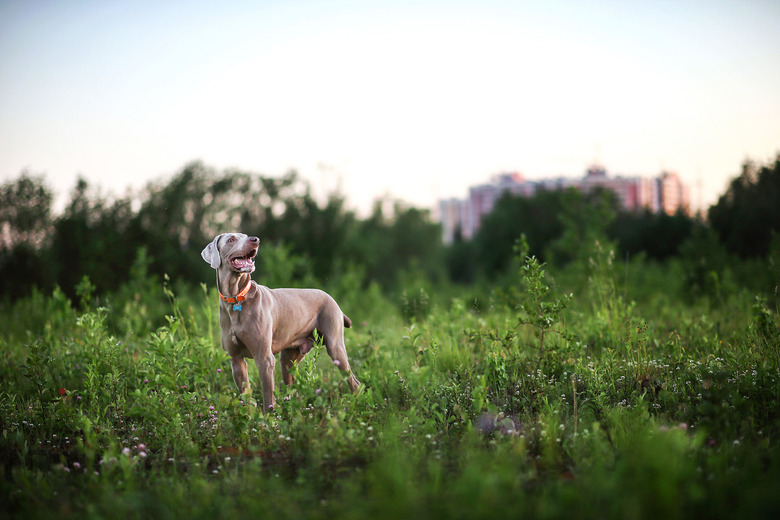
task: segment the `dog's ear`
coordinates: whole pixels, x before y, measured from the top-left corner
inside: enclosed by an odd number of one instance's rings
[[[215,237],[213,241],[204,248],[201,253],[202,258],[214,269],[218,269],[221,263],[221,259],[218,248],[218,244],[219,240],[224,234],[220,234]]]

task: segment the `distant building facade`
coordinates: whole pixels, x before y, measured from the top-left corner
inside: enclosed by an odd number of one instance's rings
[[[616,195],[622,208],[628,211],[641,211],[646,209],[654,213],[663,212],[671,215],[681,210],[689,213],[688,189],[676,173],[664,172],[655,178],[609,176],[603,167],[596,165],[588,169],[582,179],[555,178],[529,182],[518,172],[502,173],[494,177],[491,183],[470,187],[467,199],[449,199],[440,201],[439,210],[444,242],[451,243],[459,238],[469,240],[475,236],[485,215],[491,213],[499,198],[506,192],[517,196],[529,197],[542,190],[549,191],[574,188],[587,193],[599,188],[612,190]]]
[[[690,214],[689,194],[689,190],[688,186],[684,184],[676,173],[668,172],[663,172],[657,180],[659,199],[658,201],[659,209],[667,214],[672,215],[681,209]]]

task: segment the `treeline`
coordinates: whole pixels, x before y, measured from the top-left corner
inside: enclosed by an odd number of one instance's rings
[[[543,191],[530,198],[507,193],[498,200],[493,211],[484,218],[480,229],[472,241],[457,240],[448,253],[449,272],[457,281],[470,282],[480,275],[504,272],[513,258],[513,246],[523,234],[532,253],[546,262],[562,267],[581,256],[582,249],[595,240],[610,242],[622,258],[642,257],[658,261],[677,256],[682,245],[694,235],[694,230],[700,233],[710,232],[702,221],[681,211],[673,215],[651,213],[648,209],[638,213],[622,211],[615,193],[601,188],[585,195],[574,188],[564,191]]]
[[[323,205],[316,202],[307,183],[292,172],[276,179],[236,170],[221,172],[195,161],[167,182],[150,183],[140,194],[113,199],[90,187],[86,181],[79,180],[61,216],[52,213],[53,194],[42,178],[27,174],[0,187],[0,231],[3,237],[0,252],[0,294],[12,299],[27,294],[34,286],[46,291],[58,286],[72,299],[81,281],[86,275],[97,293],[112,291],[127,280],[140,249],[144,251],[149,274],[194,282],[211,281],[214,272],[200,258],[200,251],[218,233],[236,230],[261,237],[264,245],[285,247],[293,257],[302,257],[312,276],[324,281],[346,269],[361,269],[363,278],[391,288],[404,270],[414,269],[435,280],[442,275],[440,227],[432,222],[427,212],[392,201],[377,204],[369,218],[361,219],[344,207],[344,198],[333,194]]]
[[[507,195],[501,198],[472,241],[457,240],[446,248],[442,243],[440,227],[427,212],[396,201],[379,201],[368,218],[360,218],[345,208],[345,199],[333,193],[324,203],[313,198],[309,185],[293,172],[276,179],[233,169],[221,173],[197,161],[187,165],[169,181],[152,183],[139,193],[122,197],[110,197],[79,179],[62,214],[53,214],[53,194],[42,177],[25,173],[0,188],[0,296],[11,300],[29,293],[35,287],[47,291],[59,286],[72,299],[85,275],[98,293],[114,290],[128,279],[140,252],[151,275],[197,283],[211,279],[212,273],[198,252],[217,234],[232,229],[260,236],[264,244],[285,248],[291,258],[305,259],[307,274],[323,282],[349,272],[365,285],[374,282],[387,290],[396,290],[403,279],[423,279],[434,284],[445,282],[468,283],[496,279],[510,268],[517,239],[524,233],[531,252],[558,268],[587,258],[589,244],[599,240],[616,249],[620,259],[644,259],[661,262],[674,259],[684,262],[691,286],[701,285],[731,259],[780,261],[780,157],[773,163],[761,167],[749,162],[708,214],[697,218],[681,213],[675,215],[621,212],[614,194],[606,190],[584,194],[574,190],[542,192],[530,198]]]
[[[457,240],[446,252],[448,272],[453,280],[467,282],[506,271],[514,257],[513,246],[523,234],[532,253],[554,266],[563,267],[573,261],[587,262],[593,241],[602,241],[604,247],[612,248],[623,262],[635,259],[657,262],[675,261],[681,263],[687,287],[694,293],[708,293],[707,286],[719,284],[724,271],[742,271],[740,282],[750,282],[754,289],[777,295],[780,278],[780,180],[780,156],[774,162],[761,167],[748,160],[742,167],[742,173],[733,180],[725,193],[705,214],[693,216],[680,212],[674,214],[622,211],[614,191],[598,190],[584,194],[577,190],[541,192],[530,198],[505,194],[497,203],[491,214],[485,217],[476,236],[471,241]]]

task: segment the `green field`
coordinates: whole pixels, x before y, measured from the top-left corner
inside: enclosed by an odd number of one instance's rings
[[[768,300],[723,279],[709,294],[687,297],[680,262],[618,261],[595,244],[589,258],[554,272],[519,254],[510,275],[499,283],[469,288],[408,281],[404,292],[386,293],[374,285],[360,287],[346,275],[326,286],[355,324],[346,334],[347,350],[363,391],[353,396],[322,348],[316,348],[298,367],[295,385],[286,388],[277,376],[277,409],[262,414],[257,371],[252,365],[253,399],[239,399],[226,356],[218,346],[217,295],[213,284],[178,285],[152,278],[141,266],[118,291],[97,297],[86,280],[79,287],[80,301],[71,301],[59,291],[29,296],[3,306],[0,327],[0,461],[3,516],[26,518],[503,518],[770,518],[780,513],[780,356],[776,292]]]

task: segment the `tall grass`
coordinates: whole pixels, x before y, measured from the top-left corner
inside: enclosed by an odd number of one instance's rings
[[[509,285],[475,298],[464,289],[410,286],[392,298],[373,287],[363,288],[347,275],[328,286],[356,326],[345,334],[351,363],[365,387],[355,396],[322,349],[315,349],[297,368],[293,387],[277,386],[278,409],[264,415],[258,407],[259,377],[250,370],[256,395],[243,398],[236,393],[225,354],[219,349],[215,291],[211,284],[194,287],[153,280],[145,273],[141,256],[129,284],[97,300],[84,283],[81,302],[73,304],[59,292],[37,294],[3,309],[0,327],[0,457],[2,509],[9,517],[117,517],[234,518],[263,515],[279,518],[414,518],[524,516],[544,518],[607,518],[764,517],[780,512],[780,449],[780,393],[778,312],[766,300],[736,289],[714,299],[681,300],[672,267],[635,262],[617,266],[607,250],[593,249],[592,263],[553,273],[524,258]],[[293,273],[269,265],[269,275],[291,285]]]

